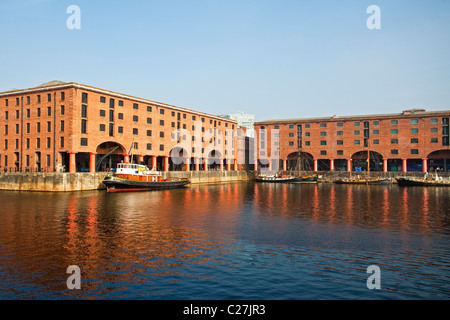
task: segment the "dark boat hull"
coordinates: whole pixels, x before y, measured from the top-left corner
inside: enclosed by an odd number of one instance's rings
[[[296,178],[295,177],[289,178],[258,178],[258,177],[254,180],[257,182],[277,183],[286,183],[295,182],[296,180]]]
[[[123,179],[119,179],[114,177],[106,177],[103,181],[103,183],[106,187],[108,192],[136,191],[145,191],[165,189],[179,188],[185,186],[190,183],[189,179],[169,179],[162,181],[148,181],[150,182],[136,181]]]
[[[400,178],[396,178],[397,182],[399,186],[446,186],[450,187],[450,182],[445,181],[441,180],[422,180],[418,179]]]

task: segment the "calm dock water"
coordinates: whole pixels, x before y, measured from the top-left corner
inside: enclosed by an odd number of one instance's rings
[[[329,184],[256,184],[251,181],[227,184],[199,185],[177,190],[134,193],[108,194],[102,191],[63,193],[0,192],[0,299],[274,299],[450,299],[450,188],[403,188],[396,185],[378,186],[353,186]],[[75,264],[81,268],[81,290],[68,290],[66,268]],[[369,265],[378,265],[381,271],[381,289],[369,290],[366,284]]]

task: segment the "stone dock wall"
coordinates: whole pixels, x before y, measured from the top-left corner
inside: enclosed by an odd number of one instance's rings
[[[100,190],[106,187],[101,183],[105,177],[111,173],[6,173],[0,174],[0,190],[27,191],[56,192],[84,191],[91,190]],[[255,175],[255,171],[206,171],[190,172],[174,171],[172,172],[162,172],[163,178],[189,178],[192,184],[217,183],[243,181],[249,181],[254,180]],[[370,172],[371,176],[377,176],[391,178],[392,183],[395,183],[395,177],[406,176],[423,177],[424,173],[420,172],[409,172],[405,173],[399,172]],[[347,172],[316,172],[319,176],[319,182],[332,182],[341,177],[347,177],[351,174]],[[365,176],[367,172],[359,173],[352,172],[353,176],[358,175]],[[450,176],[450,173],[442,173],[438,174],[445,178]],[[301,174],[311,174],[315,172],[304,172]],[[288,171],[283,174],[290,174]]]
[[[27,191],[54,192],[64,192],[77,191],[98,190],[103,189],[106,187],[101,183],[106,176],[112,174],[104,173],[2,173],[0,176],[0,190]],[[217,183],[252,180],[254,175],[250,172],[242,171],[219,171],[179,172],[175,171],[173,172],[162,172],[163,178],[189,178],[192,184],[207,183]]]

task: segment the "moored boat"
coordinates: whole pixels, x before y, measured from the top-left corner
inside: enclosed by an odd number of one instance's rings
[[[390,182],[388,178],[374,177],[366,177],[366,178],[357,176],[359,177],[346,177],[335,180],[334,183],[339,184],[387,184]]]
[[[190,180],[186,178],[181,178],[177,179],[175,178],[163,179],[161,173],[151,170],[144,165],[129,163],[119,163],[115,175],[106,177],[102,182],[106,187],[108,192],[135,191],[146,191],[158,189],[165,189],[182,187],[190,183]]]
[[[262,182],[279,183],[294,182],[296,181],[296,177],[284,175],[260,175],[255,177],[256,182]]]
[[[396,179],[399,186],[450,186],[450,180],[440,179],[439,178],[435,179],[422,178],[410,177],[397,177]]]

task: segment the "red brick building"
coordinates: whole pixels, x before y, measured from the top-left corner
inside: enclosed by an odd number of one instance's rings
[[[301,163],[301,170],[322,171],[350,171],[354,170],[368,171],[428,171],[437,169],[450,172],[449,122],[450,111],[436,111],[428,112],[414,109],[395,114],[369,115],[364,116],[330,117],[306,119],[272,120],[255,123],[256,154],[258,159],[256,167],[275,167],[286,170],[296,170]]]
[[[19,90],[12,90],[0,93],[0,166],[2,171],[24,172],[43,171],[51,172],[63,170],[72,172],[113,170],[118,162],[131,160],[147,164],[151,168],[165,171],[174,170],[237,170],[236,132],[238,126],[236,121],[208,114],[76,83],[53,81],[34,88]]]

